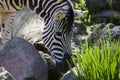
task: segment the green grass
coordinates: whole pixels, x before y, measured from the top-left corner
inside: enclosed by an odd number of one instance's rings
[[[72,58],[74,63],[76,67],[76,70],[72,70],[72,71],[75,75],[77,79],[78,80],[120,80],[120,41],[114,41],[108,42],[110,41],[103,41],[105,40],[101,41],[101,45],[103,46],[100,47],[96,46],[95,45],[94,50],[89,46],[88,47],[88,43],[86,41],[86,46],[84,46],[84,50],[80,52],[76,52],[76,58]],[[74,52],[75,54],[75,51]]]

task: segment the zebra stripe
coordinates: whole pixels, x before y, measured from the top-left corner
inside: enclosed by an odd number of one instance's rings
[[[71,3],[69,0],[0,0],[0,13],[11,12],[15,13],[16,11],[21,10],[25,7],[29,8],[37,14],[44,19],[45,27],[44,25],[43,38],[43,42],[44,42],[46,47],[51,51],[51,53],[55,59],[57,64],[61,63],[62,62],[66,62],[62,60],[67,57],[64,56],[67,55],[71,55],[70,41],[71,39],[72,33],[72,29],[74,18],[74,14]],[[7,35],[8,34],[13,30],[8,30],[10,31],[6,31]],[[9,23],[7,22],[2,26],[9,27],[11,26],[4,26]],[[8,37],[6,36],[2,35],[5,37]],[[4,31],[3,33],[5,33]],[[12,23],[11,24],[12,26]]]

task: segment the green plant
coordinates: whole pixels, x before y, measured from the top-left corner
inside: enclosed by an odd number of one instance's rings
[[[107,0],[108,2],[109,7],[112,8],[113,4],[112,6],[113,0]]]
[[[76,2],[74,8],[78,10],[80,10],[84,12],[82,16],[76,18],[76,19],[81,21],[86,25],[90,25],[91,23],[91,16],[88,11],[88,9],[86,5],[86,0],[79,0],[79,2],[77,4]]]
[[[84,11],[87,10],[86,4],[86,0],[79,0],[79,3],[75,3],[75,9],[84,10]]]
[[[75,75],[78,80],[120,80],[120,44],[119,46],[120,42],[120,41],[113,41],[111,42],[103,40],[102,39],[101,44],[102,46],[100,47],[96,46],[94,48],[94,52],[93,50],[89,45],[88,47],[88,42],[86,42],[86,46],[84,47],[85,49],[79,53],[77,52],[76,58],[72,58],[74,63],[76,67],[76,70],[72,71]]]

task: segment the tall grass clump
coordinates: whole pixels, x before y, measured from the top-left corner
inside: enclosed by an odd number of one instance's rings
[[[96,46],[94,47],[94,51],[90,46],[89,47],[87,42],[86,41],[86,45],[84,50],[78,53],[78,51],[76,57],[77,58],[72,58],[76,68],[77,69],[71,71],[75,74],[75,75],[77,79],[78,80],[120,80],[120,41],[113,41],[111,42],[103,40],[102,42],[101,40],[101,45],[100,47]]]

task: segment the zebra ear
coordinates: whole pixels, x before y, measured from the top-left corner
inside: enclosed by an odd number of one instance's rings
[[[65,18],[66,14],[64,12],[60,12],[58,13],[53,17],[57,20],[60,20],[64,18]]]

